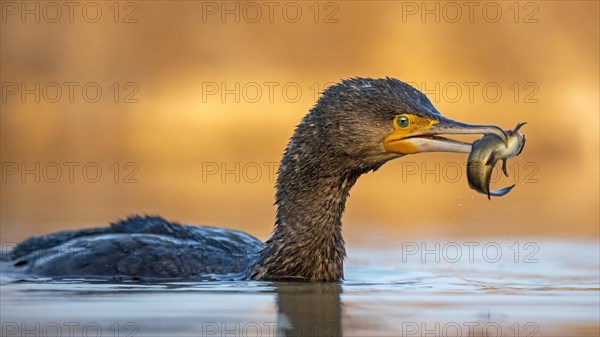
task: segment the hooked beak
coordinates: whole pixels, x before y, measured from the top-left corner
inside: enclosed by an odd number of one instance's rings
[[[402,130],[396,129],[384,139],[384,146],[387,152],[402,154],[411,154],[423,152],[443,152],[466,153],[471,152],[472,144],[467,142],[447,138],[439,135],[454,134],[488,134],[495,135],[507,143],[507,135],[500,127],[493,125],[481,125],[462,123],[440,116],[434,123],[429,128],[418,130],[408,133]]]

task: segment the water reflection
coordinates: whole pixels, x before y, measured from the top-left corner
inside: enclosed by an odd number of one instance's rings
[[[103,336],[113,335],[115,325],[124,329],[132,322],[139,330],[135,337],[250,336],[423,336],[427,335],[454,336],[599,336],[599,247],[597,242],[554,242],[539,240],[538,263],[514,263],[512,255],[505,261],[490,263],[480,259],[475,262],[466,259],[453,263],[398,258],[399,253],[388,247],[354,248],[345,269],[346,280],[342,284],[332,283],[306,284],[294,282],[265,282],[236,280],[145,283],[126,281],[86,280],[16,279],[0,272],[0,318],[3,323],[1,336],[31,336],[30,329],[38,329],[36,336],[44,336],[44,328],[58,324],[66,331],[68,324],[77,323],[80,330],[89,325],[102,326]],[[511,242],[498,242],[504,248]],[[73,336],[86,336],[78,330]],[[121,330],[121,336],[128,335]]]
[[[277,295],[277,300],[278,314],[277,319],[278,325],[277,336],[342,336],[342,312],[340,296],[342,289],[340,283],[321,283],[313,284],[291,283],[274,283]]]

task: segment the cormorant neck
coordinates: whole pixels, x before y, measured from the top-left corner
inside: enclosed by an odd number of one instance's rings
[[[252,279],[298,279],[314,281],[340,281],[343,277],[343,263],[345,256],[345,250],[341,226],[341,219],[350,190],[360,175],[372,168],[363,167],[348,155],[331,149],[331,145],[318,129],[321,123],[311,123],[306,119],[298,127],[285,152],[278,171],[276,202],[277,211],[274,234],[267,242],[250,274]]]

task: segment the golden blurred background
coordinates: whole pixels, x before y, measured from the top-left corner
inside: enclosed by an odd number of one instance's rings
[[[567,237],[597,239],[599,234],[599,5],[598,1],[502,2],[423,2],[355,1],[228,2],[218,1],[78,2],[68,6],[61,2],[3,1],[1,31],[1,149],[2,175],[0,212],[2,242],[11,242],[57,230],[97,226],[134,213],[159,214],[170,220],[245,230],[265,240],[273,228],[274,170],[294,128],[327,84],[354,76],[400,78],[425,91],[440,111],[450,118],[471,123],[494,123],[511,130],[518,121],[526,121],[527,146],[521,156],[509,161],[511,177],[493,183],[495,189],[517,181],[517,187],[505,197],[490,200],[469,189],[465,175],[466,156],[453,154],[423,154],[405,157],[361,178],[353,190],[344,219],[344,234],[351,243],[381,233],[441,236]]]

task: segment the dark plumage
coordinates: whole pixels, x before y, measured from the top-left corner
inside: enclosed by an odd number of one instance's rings
[[[115,279],[139,279],[143,280],[164,279],[179,279],[214,278],[218,275],[233,277],[241,277],[263,247],[263,243],[251,236],[242,232],[212,227],[187,226],[171,223],[159,217],[149,217],[134,216],[113,224],[109,227],[74,231],[66,231],[25,240],[14,249],[10,257],[12,265],[21,271],[36,275],[59,277],[109,277]]]
[[[343,264],[345,252],[341,229],[341,219],[349,192],[360,175],[378,168],[386,162],[403,155],[385,151],[382,141],[394,129],[392,121],[399,114],[406,113],[422,116],[436,121],[444,119],[423,93],[396,79],[378,79],[356,78],[341,82],[327,89],[314,107],[297,127],[286,149],[278,171],[276,201],[277,211],[274,234],[265,244],[244,233],[219,228],[186,226],[170,223],[158,217],[133,217],[104,228],[58,233],[26,240],[4,259],[14,270],[39,275],[59,277],[70,276],[187,279],[195,279],[225,275],[256,279],[291,279],[313,281],[337,281],[343,279]]]
[[[376,80],[366,79],[352,79],[329,88],[297,127],[285,151],[278,172],[276,203],[278,207],[273,236],[268,241],[250,275],[254,279],[296,278],[313,281],[339,280],[343,278],[343,263],[345,251],[341,228],[341,219],[350,190],[360,175],[377,168],[399,155],[387,153],[382,146],[382,138],[392,130],[391,121],[399,111],[417,113],[438,114],[425,95],[408,85],[395,79]]]

